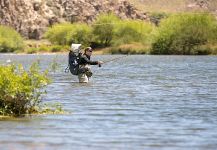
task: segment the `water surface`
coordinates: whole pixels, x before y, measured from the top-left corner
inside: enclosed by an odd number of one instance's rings
[[[63,104],[64,109],[72,113],[64,115],[47,115],[26,117],[20,119],[0,121],[0,150],[13,150],[32,149],[49,150],[62,149],[66,150],[75,149],[81,149],[130,150],[143,150],[150,149],[157,150],[161,149],[170,150],[216,150],[217,144],[217,58],[213,56],[142,56],[132,55],[118,61],[105,64],[100,68],[94,65],[92,68],[94,75],[90,83],[86,84],[79,84],[76,77],[63,72],[67,64],[67,55],[6,55],[0,54],[0,63],[4,65],[8,59],[15,63],[21,63],[28,67],[33,61],[40,60],[42,69],[46,69],[54,59],[61,65],[57,71],[50,74],[54,82],[47,87],[48,94],[42,99],[47,102],[59,102]],[[92,57],[95,59],[107,60],[120,56],[114,56],[104,55]]]

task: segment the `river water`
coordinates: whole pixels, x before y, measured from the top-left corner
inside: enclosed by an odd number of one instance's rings
[[[108,150],[181,150],[217,150],[217,57],[213,56],[146,56],[132,55],[116,61],[105,64],[100,68],[96,66],[91,66],[94,73],[90,83],[86,84],[79,84],[76,77],[63,72],[67,64],[67,55],[2,55],[0,57],[1,64],[11,61],[14,63],[21,63],[28,67],[35,60],[40,60],[42,68],[47,68],[49,63],[55,60],[60,66],[56,71],[50,74],[54,82],[47,87],[48,94],[42,99],[46,102],[60,102],[65,110],[71,114],[59,115],[43,115],[0,121],[0,150],[18,150],[29,149],[33,150],[37,149],[44,150],[69,150],[73,149]],[[102,55],[93,57],[94,60],[108,60],[119,56]]]

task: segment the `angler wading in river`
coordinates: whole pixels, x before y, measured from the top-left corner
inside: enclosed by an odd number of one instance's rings
[[[93,51],[91,47],[88,47],[84,49],[84,53],[82,55],[81,50],[81,44],[72,44],[71,47],[71,49],[69,53],[68,67],[66,68],[70,70],[71,74],[76,75],[77,75],[80,83],[88,83],[93,73],[92,72],[90,68],[90,65],[99,65],[99,68],[103,62],[101,61],[92,61],[91,59],[92,51]]]

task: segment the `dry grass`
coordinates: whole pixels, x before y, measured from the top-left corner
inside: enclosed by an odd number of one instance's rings
[[[125,44],[118,46],[108,48],[106,51],[103,52],[110,54],[149,54],[150,50],[150,45],[144,45],[140,43],[132,43],[130,44]]]
[[[39,45],[48,45],[48,46],[52,45],[48,40],[44,39],[40,40],[25,40],[24,42],[27,47],[33,47],[37,48],[41,46]]]
[[[187,0],[128,0],[133,4],[139,9],[143,11],[154,12],[179,12],[184,10],[186,3],[186,1],[189,1]]]
[[[130,2],[135,5],[138,9],[147,12],[161,12],[172,13],[176,12],[191,11],[190,7],[189,9],[188,6],[190,4],[192,4],[196,1],[194,0],[127,0]],[[217,1],[215,0],[210,0],[210,2],[208,8],[209,11],[213,11],[217,10]],[[192,10],[194,11],[193,8]]]

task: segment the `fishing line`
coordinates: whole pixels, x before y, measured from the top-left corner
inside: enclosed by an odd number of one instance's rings
[[[126,56],[122,56],[115,58],[104,61],[103,60],[103,64],[107,63],[118,60],[122,59],[128,56],[129,55],[124,55]]]

